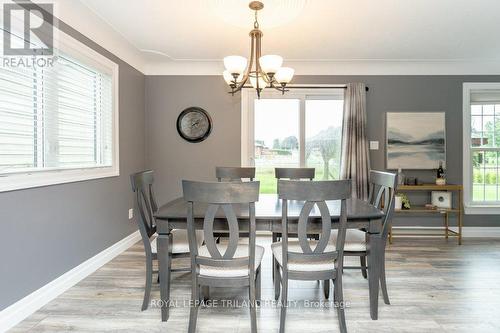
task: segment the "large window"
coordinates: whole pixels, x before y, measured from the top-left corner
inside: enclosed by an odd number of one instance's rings
[[[259,100],[253,91],[246,91],[242,96],[242,165],[254,165],[256,169],[256,178],[261,181],[261,193],[276,193],[276,182],[274,174],[274,167],[314,167],[316,171],[316,179],[324,180],[331,179],[338,179],[340,171],[340,158],[343,112],[343,89],[331,89],[295,89],[288,92],[283,96],[278,93],[264,91]]]
[[[116,97],[118,72],[117,65],[82,44],[59,31],[58,47],[50,63],[43,62],[30,66],[11,62],[0,67],[0,191],[4,191],[37,186],[118,175],[118,119]]]
[[[500,213],[500,83],[464,83],[464,180],[466,212],[471,213]]]

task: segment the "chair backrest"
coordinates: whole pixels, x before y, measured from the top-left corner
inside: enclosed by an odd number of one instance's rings
[[[192,266],[196,268],[200,265],[216,267],[223,267],[248,266],[251,277],[255,272],[255,239],[256,235],[255,212],[255,203],[259,197],[259,182],[200,182],[183,180],[182,183],[184,199],[188,202],[187,221],[188,236]],[[249,252],[247,257],[234,257],[239,245],[239,225],[233,205],[247,205],[249,216]],[[204,240],[210,256],[199,256],[195,230],[194,209],[195,204],[208,204],[205,212],[203,226]],[[229,234],[229,241],[225,253],[221,253],[214,237],[214,224],[219,208],[222,208],[228,224]]]
[[[394,201],[395,191],[397,184],[397,174],[371,170],[369,176],[370,189],[369,194],[369,202],[378,208],[383,210],[385,214],[383,220],[382,237],[386,238],[388,235],[391,220],[394,209]]]
[[[283,264],[285,268],[289,259],[307,262],[315,262],[329,260],[335,260],[335,268],[341,270],[343,266],[343,253],[346,233],[347,221],[347,209],[346,200],[351,197],[351,180],[325,181],[314,181],[308,182],[300,181],[278,180],[279,198],[283,200],[282,207],[282,229]],[[299,216],[298,227],[298,239],[302,252],[288,252],[288,200],[305,201]],[[325,201],[340,200],[340,215],[338,229],[338,234],[335,251],[327,251],[327,245],[329,244],[332,225],[330,212]],[[319,240],[313,250],[310,246],[307,234],[307,226],[310,215],[315,205],[317,206],[321,215],[321,227],[322,231]]]
[[[306,179],[313,180],[315,176],[315,168],[275,168],[275,178],[278,179],[286,179],[295,180]]]
[[[146,252],[151,253],[150,237],[156,232],[156,223],[153,215],[158,209],[153,189],[154,175],[152,170],[135,173],[130,175],[132,189],[136,194],[136,200],[140,216],[139,221],[139,228]]]
[[[255,167],[216,167],[216,179],[220,182],[224,180],[233,181],[245,179],[250,179],[250,181],[253,181],[255,177]]]

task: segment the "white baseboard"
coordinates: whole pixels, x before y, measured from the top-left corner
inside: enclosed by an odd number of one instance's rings
[[[462,227],[462,238],[500,238],[500,227]],[[424,230],[442,230],[442,227],[432,227],[410,226],[394,226],[395,230],[396,228],[400,234],[403,235],[405,231],[418,231],[419,229]],[[450,229],[454,231],[458,231],[458,227],[450,227]]]
[[[133,233],[74,268],[37,290],[11,305],[0,312],[0,332],[4,332],[16,325],[46,304],[67,290],[88,276],[126,250],[141,239],[139,231]]]
[[[500,227],[464,227],[463,230],[463,237],[466,238],[471,238],[475,237],[480,238],[500,238]]]

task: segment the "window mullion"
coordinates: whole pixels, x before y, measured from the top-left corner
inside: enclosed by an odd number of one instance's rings
[[[100,136],[100,110],[99,105],[101,105],[98,94],[98,77],[97,73],[94,77],[94,106],[93,111],[94,109],[94,160],[96,164],[100,164],[102,160],[101,151],[100,146],[101,148],[101,142],[99,138]],[[98,102],[99,99],[99,104]]]
[[[33,73],[33,83],[34,117],[34,134],[35,168],[42,169],[45,165],[44,152],[45,146],[44,142],[45,138],[44,131],[44,100],[43,96],[44,78],[44,72],[42,68],[34,68]]]
[[[33,138],[33,167],[38,168],[41,161],[39,157],[40,153],[40,149],[39,144],[40,140],[39,131],[38,132],[40,118],[39,117],[39,105],[38,92],[37,75],[37,71],[34,67],[32,74],[33,80],[32,78],[33,88],[32,86],[33,92],[33,129],[34,133]]]
[[[59,135],[59,120],[58,99],[58,95],[59,87],[58,89],[59,79],[58,70],[57,67],[44,72],[44,85],[42,91],[43,95],[44,125],[44,159],[45,160],[44,167],[49,168],[55,168],[59,167],[59,144],[60,140]],[[47,86],[47,81],[51,81],[52,87]]]
[[[305,146],[306,142],[305,135],[306,137],[305,130],[305,117],[306,119],[305,112],[305,95],[301,95],[303,96],[300,96],[299,117],[299,159],[300,167],[306,167],[305,155],[305,151],[306,147]]]

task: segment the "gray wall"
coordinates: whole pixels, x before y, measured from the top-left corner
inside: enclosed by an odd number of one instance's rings
[[[119,64],[120,148],[120,176],[89,181],[2,193],[0,193],[0,252],[1,256],[0,273],[0,311],[15,302],[137,230],[136,221],[128,221],[128,209],[134,206],[133,196],[130,189],[129,174],[144,168],[145,153],[144,75],[84,37],[63,23],[62,29],[109,58]]]
[[[147,167],[155,170],[155,191],[160,202],[164,202],[181,195],[181,179],[213,180],[216,165],[240,165],[240,143],[241,139],[240,130],[240,100],[238,95],[234,97],[226,93],[225,82],[218,77],[210,76],[146,76],[146,143]],[[176,121],[179,113],[185,108],[191,106],[199,106],[207,110],[213,119],[213,127],[211,135],[205,141],[195,144],[188,143],[179,136],[176,129]]]
[[[226,92],[227,88],[221,77],[217,76],[146,76],[146,121],[147,167],[156,170],[157,190],[160,201],[164,202],[181,195],[180,179],[213,179],[215,165],[240,165],[240,94],[233,97]],[[449,183],[462,183],[462,82],[472,81],[500,81],[500,76],[299,76],[294,79],[294,83],[327,84],[354,82],[364,82],[371,88],[367,94],[368,139],[380,141],[380,150],[371,152],[371,164],[373,169],[383,170],[385,166],[385,112],[390,111],[446,111],[447,141],[447,175]],[[199,106],[206,109],[214,120],[214,131],[206,141],[196,144],[187,143],[178,136],[175,125],[178,114],[187,106]],[[499,216],[465,216],[465,224],[471,226],[500,225]],[[426,171],[407,171],[407,175],[416,176],[423,180],[432,181],[435,173]],[[419,224],[427,224],[427,220],[420,218],[404,218],[396,223]]]

